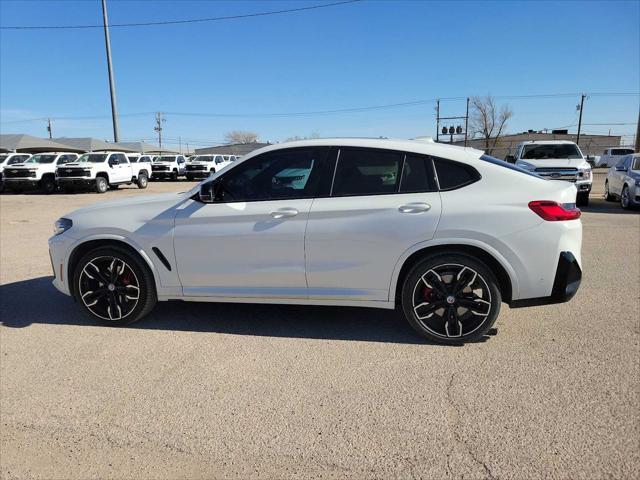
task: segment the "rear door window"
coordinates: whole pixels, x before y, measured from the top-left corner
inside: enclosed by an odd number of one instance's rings
[[[416,154],[407,153],[405,157],[400,184],[400,193],[427,192],[432,192],[437,190],[432,160],[429,157]]]
[[[341,148],[337,160],[331,196],[372,195],[394,193],[398,191],[403,154],[399,152],[369,149],[351,148]]]

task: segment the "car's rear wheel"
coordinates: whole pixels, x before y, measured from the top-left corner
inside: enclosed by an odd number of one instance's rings
[[[609,188],[608,180],[606,181],[605,182],[605,190],[604,197],[606,201],[614,201],[615,199],[611,194]]]
[[[494,323],[500,310],[501,294],[496,278],[487,266],[473,258],[463,254],[437,254],[426,258],[416,264],[405,278],[402,289],[402,307],[409,324],[422,336],[435,342],[447,344],[458,344],[479,339],[484,336]]]
[[[73,274],[73,286],[76,298],[85,310],[103,323],[111,325],[125,325],[140,319],[150,312],[157,300],[153,277],[147,265],[139,258],[129,253],[126,249],[117,247],[100,247],[85,254],[78,263]]]
[[[630,208],[630,200],[629,189],[627,185],[624,185],[621,195],[620,199],[621,205],[623,209],[627,209]]]
[[[97,193],[105,193],[108,189],[109,186],[107,181],[106,178],[102,177],[97,177],[95,181],[95,189]]]
[[[143,189],[147,188],[148,182],[148,178],[146,174],[144,173],[140,173],[137,178],[136,183],[138,187],[138,188]]]

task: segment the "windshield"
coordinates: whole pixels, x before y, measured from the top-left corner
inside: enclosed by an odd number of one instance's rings
[[[161,156],[155,161],[160,162],[173,162],[176,160],[176,156]]]
[[[640,170],[640,157],[637,156],[633,158],[631,166],[631,170]]]
[[[525,145],[522,154],[522,159],[579,159],[583,158],[576,145],[572,144],[534,144],[530,145]]]
[[[130,163],[134,163],[138,162],[138,161],[140,157],[133,156],[129,156],[127,157]]]
[[[5,162],[4,161],[8,158],[8,155],[0,155],[0,164]]]
[[[35,155],[25,162],[26,163],[37,163],[44,164],[53,163],[58,155],[52,154],[54,155]]]
[[[86,162],[95,163],[100,163],[105,161],[107,157],[107,154],[84,154],[76,161],[79,163],[88,163]]]
[[[633,149],[612,149],[611,151],[611,155],[624,155],[631,154],[633,153]]]
[[[211,162],[213,161],[213,157],[211,156],[194,156],[196,157],[192,157],[192,161]]]

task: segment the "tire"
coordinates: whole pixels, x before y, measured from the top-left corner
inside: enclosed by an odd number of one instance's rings
[[[0,193],[4,192],[5,188],[4,183],[2,182],[0,182]]]
[[[630,207],[629,189],[627,185],[624,185],[620,198],[621,207],[624,209],[629,209]]]
[[[146,316],[153,308],[157,301],[154,279],[149,268],[140,257],[134,255],[124,248],[116,246],[97,247],[83,256],[77,264],[72,276],[72,290],[76,299],[83,309],[101,323],[114,326],[120,326],[132,323]]]
[[[493,325],[499,313],[502,299],[498,283],[492,272],[484,263],[464,254],[450,253],[440,253],[425,258],[417,263],[405,278],[402,288],[402,309],[411,327],[420,335],[434,342],[452,345],[457,345],[482,338]],[[457,287],[462,289],[455,293],[455,282],[458,277],[464,282]],[[472,310],[466,306],[477,308]],[[465,287],[465,280],[469,280]]]
[[[608,181],[609,180],[605,181],[605,190],[604,197],[605,201],[607,201],[611,202],[615,200],[615,198],[610,194]]]
[[[102,177],[96,177],[95,184],[95,188],[96,192],[101,194],[106,192],[108,190],[109,186],[106,178]]]
[[[191,175],[187,174],[186,177],[187,181],[194,181],[194,177]]]
[[[576,201],[576,205],[579,206],[588,206],[589,202],[589,193],[587,192],[581,192],[577,194]]]
[[[170,179],[173,181],[177,181],[178,179],[178,173],[177,171],[173,171],[170,176]]]
[[[56,188],[56,183],[54,178],[48,177],[44,177],[40,182],[40,188],[41,192],[47,194],[51,194],[55,192]]]
[[[136,185],[137,185],[139,189],[143,189],[147,188],[148,182],[148,178],[146,174],[144,173],[140,173],[137,178],[136,181]]]

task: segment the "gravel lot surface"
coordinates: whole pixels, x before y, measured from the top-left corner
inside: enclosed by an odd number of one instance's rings
[[[498,333],[486,341],[457,348],[427,344],[414,335],[397,313],[372,309],[214,304],[160,304],[148,318],[129,328],[97,327],[72,300],[53,289],[47,247],[53,221],[70,210],[106,199],[186,189],[191,183],[151,183],[146,192],[127,187],[106,194],[0,195],[0,478],[315,478],[573,478],[637,478],[640,467],[640,212],[628,212],[593,195],[591,207],[584,209],[583,284],[575,299],[568,304],[515,310],[504,307],[496,325]],[[599,193],[604,176],[597,174],[596,181]]]

